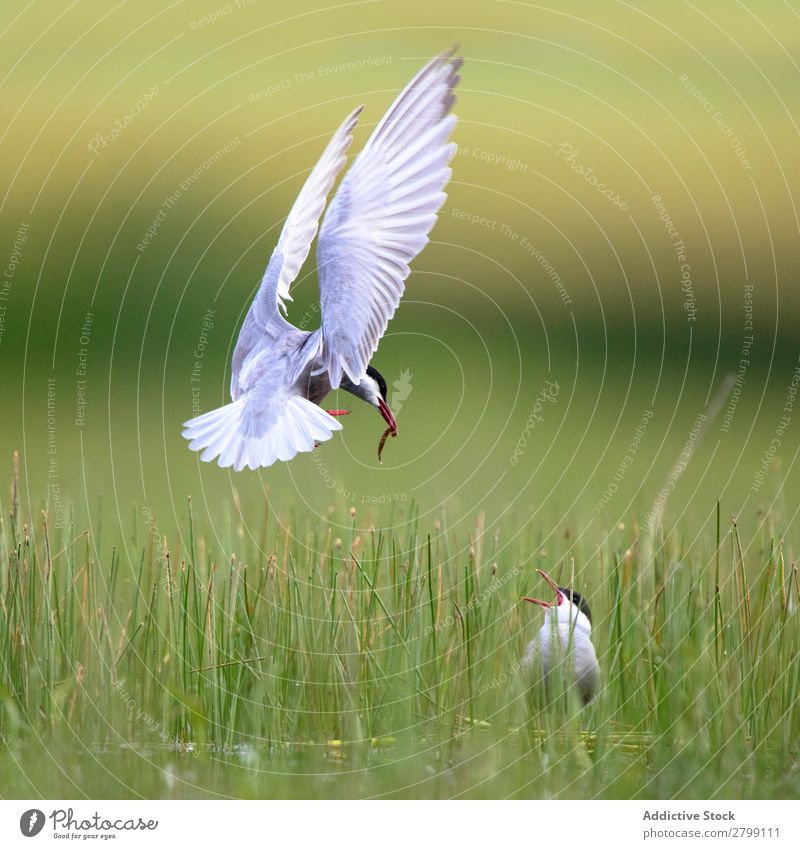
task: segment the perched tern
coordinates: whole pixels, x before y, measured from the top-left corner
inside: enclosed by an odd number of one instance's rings
[[[564,669],[565,682],[574,683],[583,705],[587,705],[595,697],[600,681],[600,669],[591,637],[591,614],[588,603],[580,594],[568,588],[560,587],[544,570],[536,569],[540,576],[545,579],[555,593],[555,600],[551,602],[527,596],[523,600],[544,607],[544,623],[537,635],[528,645],[523,664],[530,669],[534,685],[539,684],[541,674],[547,687],[548,680],[566,659],[570,658],[568,665],[559,668]]]
[[[457,147],[448,140],[457,120],[451,112],[461,59],[448,52],[427,63],[394,101],[345,176],[326,213],[318,235],[317,258],[322,326],[313,332],[301,331],[286,320],[286,301],[291,301],[290,288],[308,254],[328,195],[343,165],[362,106],[353,111],[336,131],[306,181],[287,218],[255,298],[246,317],[232,357],[231,403],[185,422],[183,435],[206,462],[217,459],[218,466],[253,469],[292,459],[299,452],[307,452],[342,428],[337,418],[348,410],[323,411],[319,404],[331,390],[342,388],[377,408],[388,426],[381,441],[397,432],[397,423],[386,399],[386,382],[369,363],[403,294],[411,260],[423,249],[446,196],[444,189],[452,172],[448,165]]]

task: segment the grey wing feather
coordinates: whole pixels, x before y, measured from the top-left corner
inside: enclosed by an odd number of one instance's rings
[[[452,58],[452,51],[436,58],[423,68],[396,99],[349,170],[326,213],[320,233],[317,252],[322,314],[322,358],[333,388],[339,387],[343,373],[358,384],[401,298],[409,271],[408,264],[424,247],[446,195],[443,190],[451,174],[448,164],[457,146],[447,141],[457,119],[450,113],[461,60]]]
[[[278,242],[271,257],[258,292],[243,323],[234,353],[232,365],[231,395],[235,399],[252,384],[252,378],[255,373],[254,361],[263,358],[263,349],[269,349],[282,334],[299,332],[282,317],[280,310],[285,310],[285,302],[291,299],[290,288],[309,252],[328,195],[345,162],[346,152],[352,140],[352,133],[362,106],[348,116],[334,134],[306,180],[285,222]]]

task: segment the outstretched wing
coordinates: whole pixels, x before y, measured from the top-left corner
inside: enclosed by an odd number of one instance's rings
[[[234,399],[252,383],[249,379],[242,380],[242,372],[252,372],[247,361],[259,356],[261,350],[279,335],[291,327],[279,313],[279,308],[285,312],[285,301],[291,300],[290,288],[307,256],[318,228],[318,223],[334,181],[344,165],[346,152],[352,140],[352,133],[362,106],[348,116],[335,133],[308,177],[285,222],[280,236],[262,280],[260,288],[247,314],[234,351],[232,366],[231,394]]]
[[[350,168],[327,211],[320,232],[317,251],[322,314],[321,343],[322,360],[329,373],[332,389],[339,386],[343,372],[358,385],[400,300],[409,271],[408,263],[423,249],[446,195],[443,190],[451,174],[448,164],[457,147],[447,141],[457,119],[451,112],[461,59],[453,58],[451,50],[427,64],[395,100]]]

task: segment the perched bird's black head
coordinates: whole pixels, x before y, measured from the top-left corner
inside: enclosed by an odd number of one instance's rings
[[[591,615],[590,608],[587,601],[578,592],[566,587],[559,587],[559,590],[585,615],[590,624],[592,620]]]
[[[366,374],[374,379],[377,383],[379,388],[380,394],[384,401],[387,401],[387,385],[382,375],[373,366],[367,365]]]

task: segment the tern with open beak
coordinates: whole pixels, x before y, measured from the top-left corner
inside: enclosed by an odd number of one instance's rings
[[[451,174],[449,163],[457,148],[449,139],[457,118],[451,113],[461,60],[450,51],[429,62],[409,83],[383,117],[344,178],[327,211],[319,233],[317,256],[322,326],[313,332],[301,331],[286,320],[286,301],[291,301],[290,288],[308,254],[329,193],[343,166],[361,108],[352,111],[335,133],[307,179],[286,220],[256,296],[242,326],[232,359],[231,403],[185,422],[183,434],[203,460],[239,470],[271,466],[276,460],[287,461],[334,435],[346,410],[324,411],[319,405],[328,393],[340,387],[375,407],[387,423],[385,436],[397,434],[397,423],[387,403],[385,380],[369,363],[402,296],[411,261],[423,249],[446,196],[444,189]]]
[[[546,686],[561,663],[567,660],[567,665],[559,667],[564,671],[564,681],[574,685],[583,705],[587,705],[595,697],[600,681],[600,669],[591,637],[591,612],[585,599],[572,589],[561,587],[543,570],[537,569],[538,574],[546,581],[555,593],[555,601],[547,601],[532,597],[524,597],[525,601],[541,606],[544,610],[544,622],[537,635],[528,645],[523,663],[530,671],[533,685],[537,686],[542,675]]]

